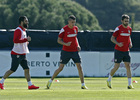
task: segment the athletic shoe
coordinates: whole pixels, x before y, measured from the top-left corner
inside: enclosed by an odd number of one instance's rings
[[[29,91],[31,89],[39,89],[39,87],[32,85],[30,86],[28,86]]]
[[[48,81],[46,88],[47,86],[47,89],[50,89],[52,82]]]
[[[80,87],[82,88],[80,89],[88,89],[85,85]]]
[[[111,85],[111,81],[108,81],[107,79],[107,86],[111,89],[112,89]]]
[[[133,85],[129,85],[128,88],[129,89],[134,89]]]
[[[4,83],[0,83],[0,89],[4,90],[5,88],[4,87]]]

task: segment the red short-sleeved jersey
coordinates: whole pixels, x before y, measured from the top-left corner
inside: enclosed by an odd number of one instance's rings
[[[72,42],[70,46],[65,46],[64,44],[62,50],[70,52],[74,52],[79,50],[77,49],[78,45],[77,36],[78,31],[78,27],[76,26],[75,25],[72,29],[67,26],[69,25],[67,25],[63,27],[59,33],[58,37],[63,39],[63,42],[68,43],[68,42]]]
[[[130,37],[132,31],[131,27],[127,26],[129,27],[125,28],[121,25],[119,26],[118,26],[115,30],[113,34],[114,37],[116,37],[116,41],[120,43],[120,42],[124,44],[122,45],[124,46],[120,47],[117,45],[115,45],[115,49],[121,51],[126,52],[124,51],[129,51]]]

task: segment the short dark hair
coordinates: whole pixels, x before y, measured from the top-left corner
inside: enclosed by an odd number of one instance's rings
[[[122,16],[122,20],[131,18],[126,14],[123,14]]]
[[[76,17],[74,15],[70,15],[69,17],[69,21],[70,19],[75,20],[76,20]]]
[[[24,19],[28,18],[25,16],[20,16],[19,19],[19,23],[20,25],[23,20],[24,22]]]

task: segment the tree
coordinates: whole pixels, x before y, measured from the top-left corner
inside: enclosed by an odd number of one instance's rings
[[[131,20],[131,16],[135,15],[135,22],[138,23],[140,19],[139,14],[140,16],[140,0],[72,0],[77,2],[79,3],[90,11],[96,16],[99,21],[99,25],[105,30],[115,29],[115,27],[121,24],[121,15],[124,14],[128,14],[130,17],[130,22]],[[134,29],[135,31],[135,26]]]
[[[101,28],[98,23],[98,21],[96,17],[90,12],[79,4],[73,1],[67,0],[0,0],[0,8],[1,14],[0,12],[1,17],[0,24],[0,28],[4,28],[8,29],[12,28],[16,28],[18,24],[18,20],[19,16],[26,15],[28,18],[30,23],[29,24],[29,28],[33,29],[37,29],[54,30],[60,30],[63,26],[67,24],[67,22],[68,16],[72,14],[76,16],[77,18],[77,26],[82,30],[100,30]]]

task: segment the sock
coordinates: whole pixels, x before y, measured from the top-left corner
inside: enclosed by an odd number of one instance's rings
[[[81,83],[82,86],[85,86],[85,83]]]
[[[131,78],[128,78],[128,86],[132,84],[131,82]]]
[[[51,84],[53,80],[51,79],[49,81]]]
[[[0,82],[0,83],[4,83],[5,79],[3,77]]]
[[[108,81],[111,81],[112,77],[109,73]]]
[[[33,85],[31,81],[29,81],[28,83],[28,87],[29,86]]]

